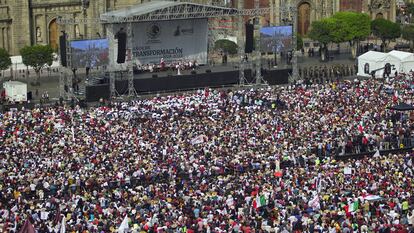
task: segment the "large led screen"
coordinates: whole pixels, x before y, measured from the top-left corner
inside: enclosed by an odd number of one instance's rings
[[[290,51],[292,48],[292,32],[293,34],[292,26],[275,26],[273,27],[264,27],[260,29],[260,36],[261,36],[260,40],[261,52],[268,52],[266,53],[274,52],[272,53],[277,52],[277,53]]]
[[[72,62],[72,68],[79,68],[90,67],[90,68],[107,65],[109,62],[109,43],[108,39],[98,39],[94,40],[78,40],[70,42]]]

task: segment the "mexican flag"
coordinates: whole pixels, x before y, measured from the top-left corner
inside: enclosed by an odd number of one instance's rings
[[[354,212],[358,210],[359,206],[359,201],[356,201],[354,202],[350,205],[349,210],[350,212]]]
[[[347,214],[357,211],[359,208],[359,202],[357,201],[352,202],[351,204],[347,205],[344,206],[344,209]]]
[[[253,204],[252,202],[253,208],[255,208],[256,209],[267,205],[267,201],[265,195],[257,195],[256,198],[253,199]]]

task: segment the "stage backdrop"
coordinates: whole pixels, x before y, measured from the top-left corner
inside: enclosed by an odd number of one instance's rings
[[[207,64],[207,58],[208,28],[207,19],[194,19],[190,20],[178,20],[170,21],[146,22],[133,24],[133,49],[134,61],[140,64],[159,63],[162,57],[167,62],[183,60],[196,61],[200,64]],[[116,25],[114,28],[114,35],[122,27],[126,30],[126,25]]]

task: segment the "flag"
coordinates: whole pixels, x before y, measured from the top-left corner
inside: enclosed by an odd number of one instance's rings
[[[264,206],[267,205],[267,201],[265,196],[263,195],[261,195],[260,198],[260,206]]]
[[[27,219],[26,220],[23,226],[18,233],[35,233],[35,230],[31,222]]]
[[[122,233],[124,233],[128,232],[129,227],[128,222],[128,217],[129,216],[125,215],[124,219],[118,229],[117,232]]]
[[[66,219],[64,215],[62,215],[62,220],[60,229],[60,233],[65,233],[66,231]]]
[[[370,201],[376,201],[384,199],[380,196],[376,195],[368,195],[362,198],[365,200]]]
[[[313,210],[317,210],[320,209],[320,200],[318,195],[317,195],[312,199],[308,202],[308,204],[311,208],[312,207]]]
[[[377,149],[374,155],[372,156],[375,158],[376,158],[380,157],[380,153],[378,149]]]
[[[253,203],[252,204],[254,209],[261,208],[259,207],[265,206],[267,205],[267,201],[265,196],[263,195],[257,195],[256,198],[253,199]]]
[[[355,201],[350,205],[349,206],[348,212],[349,210],[349,212],[353,212],[357,211],[359,207],[359,202],[357,201],[359,200]]]
[[[278,159],[276,159],[275,164],[275,171],[274,176],[277,177],[282,177],[283,174],[280,168],[280,160]]]
[[[361,123],[360,125],[359,123],[358,127],[358,131],[362,134],[364,132],[364,128]]]
[[[393,98],[393,102],[397,102],[399,98],[399,96],[398,91],[395,91]]]
[[[200,144],[206,141],[207,141],[207,136],[203,135],[200,135],[195,137],[191,140],[191,144],[193,145]]]

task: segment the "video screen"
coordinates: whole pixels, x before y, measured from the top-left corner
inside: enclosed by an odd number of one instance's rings
[[[286,52],[290,51],[292,48],[292,38],[293,30],[292,26],[276,26],[272,27],[264,27],[260,29],[260,35],[261,37],[260,42],[261,48],[261,52],[266,53],[264,52],[268,53],[272,52],[275,53]]]
[[[90,68],[107,65],[109,62],[109,43],[108,39],[97,39],[95,40],[83,40],[71,41],[70,44],[72,54],[72,67],[79,68],[90,67]]]

